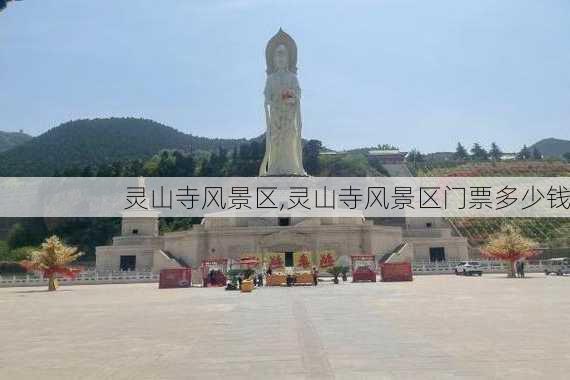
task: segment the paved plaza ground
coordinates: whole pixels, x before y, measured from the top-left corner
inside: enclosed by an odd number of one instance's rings
[[[489,275],[481,277],[419,276],[409,283],[324,284],[317,287],[283,288],[262,288],[249,295],[215,289],[157,289],[157,284],[66,286],[51,294],[40,288],[0,288],[0,379],[202,379],[247,378],[251,379],[384,378],[488,378],[505,379],[570,378],[570,278],[534,274],[526,279],[508,279],[501,275]]]

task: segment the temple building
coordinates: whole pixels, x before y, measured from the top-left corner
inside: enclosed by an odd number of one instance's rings
[[[355,217],[321,218],[241,218],[205,217],[201,223],[186,231],[158,234],[158,217],[140,218],[124,217],[121,235],[114,238],[112,246],[99,246],[96,251],[96,266],[99,271],[134,270],[158,270],[166,268],[189,266],[197,268],[202,261],[211,257],[219,257],[237,260],[245,256],[257,256],[265,263],[271,258],[279,257],[285,267],[297,267],[299,257],[303,252],[310,260],[310,265],[318,266],[324,257],[331,257],[337,262],[347,263],[351,254],[374,254],[378,261],[398,262],[403,261],[423,261],[427,262],[465,260],[468,256],[468,246],[466,238],[455,235],[442,219],[409,218],[405,220],[377,221]]]

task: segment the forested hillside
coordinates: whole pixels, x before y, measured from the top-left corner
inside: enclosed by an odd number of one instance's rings
[[[117,161],[137,159],[147,159],[164,149],[176,149],[181,151],[194,153],[215,151],[221,148],[229,150],[247,141],[243,139],[214,139],[192,136],[151,120],[131,118],[110,118],[108,119],[78,120],[65,123],[10,150],[0,153],[0,176],[50,176],[58,171],[62,171],[72,166],[96,166]]]
[[[33,138],[31,136],[21,132],[4,132],[0,131],[0,153],[11,149],[28,141]]]
[[[539,151],[546,157],[562,157],[566,154],[570,153],[570,140],[565,140],[553,138],[548,138],[539,141],[531,146],[530,149],[534,149],[535,148]]]

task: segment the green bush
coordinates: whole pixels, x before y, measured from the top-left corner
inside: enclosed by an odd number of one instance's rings
[[[14,249],[10,249],[7,243],[3,241],[0,241],[0,261],[19,261],[27,259],[33,250],[37,249],[37,247],[25,246],[27,247],[22,247]]]
[[[42,242],[47,235],[47,230],[43,218],[29,218],[13,225],[8,234],[7,243],[11,249],[27,246],[39,244]]]
[[[3,241],[0,240],[0,261],[5,260],[7,259],[9,252],[10,251],[8,246],[7,242]]]
[[[26,247],[21,247],[14,249],[11,250],[8,255],[8,259],[14,261],[19,261],[29,259],[30,256],[33,251],[38,249],[38,247],[32,246],[24,246]]]
[[[13,262],[9,261],[3,262],[0,261],[0,275],[26,274],[26,269],[23,267],[17,262]]]

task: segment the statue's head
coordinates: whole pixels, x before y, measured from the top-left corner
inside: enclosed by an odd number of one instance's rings
[[[288,70],[289,62],[289,58],[287,49],[285,45],[281,44],[275,49],[275,50],[273,58],[273,63],[276,69],[281,71]]]
[[[297,47],[294,40],[286,33],[280,29],[277,34],[270,39],[266,47],[266,52],[267,74],[271,74],[279,70],[285,70],[293,73],[297,73]]]

